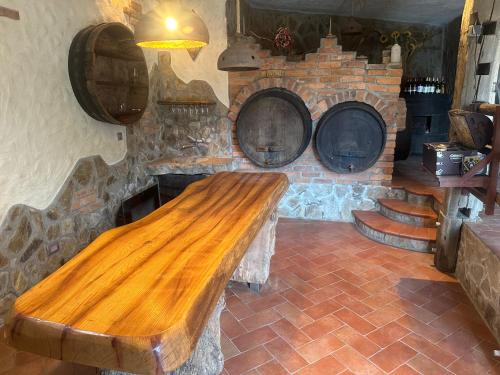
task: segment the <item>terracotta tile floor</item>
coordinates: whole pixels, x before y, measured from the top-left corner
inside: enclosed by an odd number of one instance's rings
[[[360,235],[351,224],[281,220],[278,227],[278,238],[270,279],[259,296],[240,284],[231,284],[227,289],[227,307],[222,316],[222,344],[226,359],[224,374],[346,374],[448,374],[467,375],[500,374],[500,362],[493,358],[493,349],[500,347],[484,325],[455,279],[434,269],[431,255],[396,249],[373,242]]]

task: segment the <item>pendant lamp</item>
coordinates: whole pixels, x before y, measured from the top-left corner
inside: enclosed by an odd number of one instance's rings
[[[189,10],[183,7],[179,0],[169,0],[164,2],[148,13],[142,16],[135,28],[135,41],[137,45],[145,48],[168,49],[176,49],[199,48],[209,44],[209,35],[208,30],[204,22],[193,10]]]
[[[253,38],[242,35],[240,21],[241,17],[240,10],[240,0],[236,0],[237,26],[237,32],[235,36],[235,41],[219,56],[218,63],[218,69],[224,71],[245,71],[258,70],[262,64],[261,58],[257,55],[257,50],[251,46],[255,43]]]

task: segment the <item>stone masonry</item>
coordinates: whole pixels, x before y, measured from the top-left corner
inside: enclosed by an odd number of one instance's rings
[[[260,230],[248,249],[236,270],[232,276],[231,280],[240,282],[264,285],[269,277],[270,272],[271,258],[275,253],[276,229],[278,221],[278,216],[277,212],[273,212],[271,216]]]
[[[462,228],[456,272],[455,275],[464,289],[477,310],[485,321],[496,338],[500,343],[500,256],[489,245],[482,240],[481,233],[476,233],[475,228],[476,224],[466,224]]]

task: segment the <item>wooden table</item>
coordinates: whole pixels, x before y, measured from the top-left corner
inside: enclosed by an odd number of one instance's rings
[[[188,359],[206,323],[227,283],[256,234],[272,213],[288,186],[286,175],[274,173],[255,174],[223,172],[190,185],[183,194],[138,222],[105,232],[79,254],[58,270],[17,299],[5,330],[6,342],[17,349],[61,360],[137,373],[156,374],[176,369]]]

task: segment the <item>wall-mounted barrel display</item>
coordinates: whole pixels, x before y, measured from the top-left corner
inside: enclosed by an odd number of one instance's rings
[[[304,152],[310,141],[312,130],[312,122],[310,113],[301,98],[290,91],[280,88],[272,88],[255,93],[245,102],[240,111],[236,123],[237,137],[241,148],[244,153],[251,161],[259,166],[267,168],[275,168],[284,166],[294,161]]]
[[[135,45],[133,33],[129,28],[120,23],[105,23],[87,27],[79,32],[74,39],[70,49],[68,65],[70,78],[73,90],[78,101],[84,110],[93,118],[100,121],[116,124],[130,124],[136,122],[142,117],[148,103],[149,83],[148,70],[144,54],[140,47]]]
[[[341,174],[359,173],[372,167],[382,155],[386,140],[386,124],[378,112],[372,107],[364,103],[352,101],[335,105],[323,115],[318,124],[315,137],[316,149],[322,162],[328,169]]]

